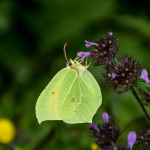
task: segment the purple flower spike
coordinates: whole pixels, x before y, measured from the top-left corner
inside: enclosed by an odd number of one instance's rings
[[[150,81],[148,77],[148,73],[146,69],[143,69],[141,74],[140,78],[145,80],[149,85]]]
[[[130,133],[129,131],[128,138],[128,145],[130,148],[130,150],[133,146],[136,140],[136,132],[132,131]]]
[[[91,55],[91,53],[89,52],[79,52],[76,54],[80,57],[82,57],[81,62],[82,64],[84,60],[84,58],[85,58]]]
[[[98,127],[93,123],[91,123],[90,128],[90,130],[94,130],[92,129],[97,130],[98,130]]]
[[[112,117],[108,116],[108,113],[103,113],[102,116],[103,120],[105,124],[108,124],[109,120],[109,118],[110,118]]]
[[[85,43],[85,45],[87,48],[93,45],[98,45],[95,43],[89,42],[85,40],[86,45]]]

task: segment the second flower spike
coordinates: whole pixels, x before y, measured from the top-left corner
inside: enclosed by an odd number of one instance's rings
[[[103,75],[106,80],[107,84],[111,87],[112,87],[114,92],[118,94],[121,93],[125,92],[133,88],[137,85],[137,80],[139,76],[140,68],[140,63],[132,57],[127,56],[129,55],[125,55],[117,59],[115,59],[115,63],[111,63],[111,65],[107,65],[107,67],[105,67],[106,71],[105,75],[104,73]]]

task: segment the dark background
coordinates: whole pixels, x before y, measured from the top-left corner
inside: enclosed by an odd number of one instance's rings
[[[0,118],[6,118],[11,120],[14,124],[16,128],[16,137],[11,144],[4,146],[1,145],[2,149],[12,147],[18,147],[18,150],[30,149],[55,150],[90,150],[94,139],[90,138],[89,124],[77,124],[73,125],[67,124],[61,121],[48,121],[44,122],[39,125],[35,115],[35,105],[38,97],[41,92],[57,72],[66,66],[66,61],[63,52],[63,45],[68,41],[67,52],[67,57],[74,59],[78,51],[89,51],[85,46],[85,40],[93,42],[100,36],[104,36],[104,31],[112,31],[114,36],[117,36],[120,42],[120,50],[117,56],[125,54],[133,55],[141,63],[142,69],[145,68],[150,71],[149,63],[150,59],[150,1],[146,0],[139,0],[135,1],[127,0],[84,0],[80,1],[74,0],[11,0],[1,0],[0,3]],[[138,132],[146,124],[146,120],[136,101],[130,91],[123,94],[117,95],[101,80],[102,76],[101,72],[104,72],[103,66],[89,69],[101,86],[103,101],[92,121],[96,124],[102,121],[102,113],[107,111],[115,121],[119,121],[120,128],[123,130],[127,125],[130,125],[120,139],[120,143],[126,144],[128,132],[132,130]]]

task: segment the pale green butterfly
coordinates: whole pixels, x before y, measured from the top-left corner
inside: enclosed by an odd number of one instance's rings
[[[43,91],[39,97],[37,101],[36,108],[36,115],[39,123],[46,120],[63,120],[64,122],[72,124],[77,123],[92,123],[92,119],[97,110],[101,104],[102,100],[100,88],[97,82],[92,75],[87,69],[87,66],[83,66],[77,59],[68,61],[66,55],[66,50],[65,52],[66,43],[64,47],[64,52],[67,62],[67,67],[59,71],[53,78],[47,86]]]

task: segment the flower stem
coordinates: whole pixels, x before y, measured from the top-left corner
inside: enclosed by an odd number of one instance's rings
[[[147,119],[147,120],[150,125],[150,118],[146,110],[141,101],[136,92],[134,88],[130,90],[132,91],[132,92],[137,101],[141,108],[144,114]]]

